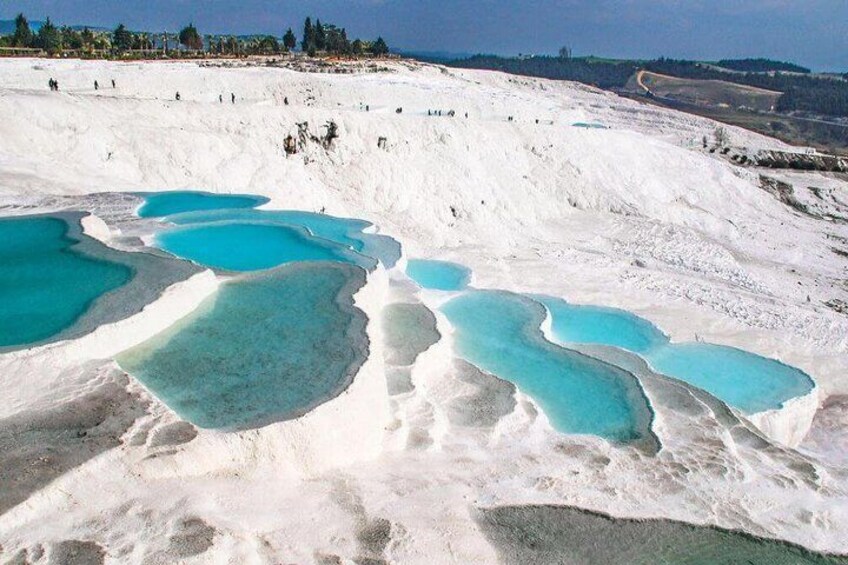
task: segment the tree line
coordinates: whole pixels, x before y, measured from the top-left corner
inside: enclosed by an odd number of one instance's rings
[[[744,72],[759,72],[763,73],[772,72],[785,72],[807,74],[811,73],[810,69],[792,63],[761,58],[748,58],[746,59],[724,59],[717,62],[716,65],[726,69]]]
[[[37,32],[33,32],[26,17],[20,13],[16,18],[14,33],[0,37],[0,47],[41,49],[51,55],[67,51],[76,51],[84,53],[108,53],[122,56],[130,52],[152,52],[160,49],[166,53],[170,47],[182,46],[186,50],[202,54],[231,55],[235,56],[280,54],[293,51],[298,47],[297,37],[290,27],[280,39],[272,35],[237,36],[229,35],[202,35],[194,24],[190,23],[174,35],[165,33],[133,32],[120,23],[112,32],[105,31],[79,30],[66,26],[58,27],[48,18]],[[373,41],[359,39],[349,40],[345,29],[331,24],[322,24],[318,19],[313,25],[310,17],[305,19],[301,49],[313,56],[319,54],[354,56],[368,55],[383,56],[389,53],[389,47],[381,36]]]

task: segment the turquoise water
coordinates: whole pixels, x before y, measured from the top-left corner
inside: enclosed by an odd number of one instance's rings
[[[465,289],[471,281],[471,271],[462,265],[445,261],[410,259],[407,263],[406,274],[422,288],[449,291],[455,291]]]
[[[256,222],[271,222],[287,226],[304,228],[312,235],[349,247],[355,251],[378,260],[387,268],[393,267],[401,256],[401,248],[398,242],[388,236],[363,232],[373,225],[366,221],[300,211],[239,209],[190,212],[167,217],[168,222],[180,225],[225,221]]]
[[[45,216],[0,219],[0,347],[14,346],[38,342],[54,335],[69,327],[83,315],[98,297],[129,282],[133,276],[133,270],[127,266],[97,259],[76,251],[74,247],[78,240],[68,236],[69,226],[63,219]]]
[[[456,349],[460,357],[486,371],[511,381],[538,403],[555,428],[566,433],[593,434],[616,441],[629,441],[648,437],[651,415],[650,408],[636,380],[625,371],[548,342],[543,338],[539,329],[545,315],[542,305],[519,295],[493,291],[474,291],[462,295],[445,304],[441,309],[455,328]]]
[[[205,210],[225,208],[252,208],[268,202],[267,198],[249,195],[223,195],[194,191],[177,191],[173,192],[149,193],[140,194],[145,198],[144,204],[138,209],[137,214],[141,217],[162,217],[193,210]]]
[[[334,261],[352,263],[372,270],[376,265],[376,261],[333,242],[312,237],[306,231],[284,225],[269,223],[218,222],[186,226],[157,234],[155,241],[157,246],[177,256],[210,267],[235,271],[250,271],[266,269],[297,261]]]
[[[551,316],[553,337],[562,344],[576,343],[597,344],[619,347],[641,355],[657,371],[692,384],[747,413],[779,408],[787,401],[810,392],[815,385],[809,376],[797,369],[768,358],[730,347],[701,343],[672,344],[664,334],[649,322],[625,311],[610,308],[571,305],[559,299],[548,297],[534,297],[547,307]]]
[[[570,304],[560,299],[533,294],[532,298],[542,303],[550,311],[553,334],[560,343],[576,343],[599,344],[614,346],[636,353],[645,353],[656,347],[669,343],[667,337],[650,322],[623,310],[596,306],[580,306]]]
[[[210,261],[206,265],[234,270],[250,270],[267,268],[295,260],[301,255],[317,254],[316,260],[333,260],[352,261],[372,270],[377,264],[363,259],[363,255],[378,261],[388,268],[394,267],[401,255],[401,245],[391,237],[369,232],[373,225],[365,221],[299,211],[258,210],[254,207],[269,201],[265,198],[247,195],[221,195],[199,192],[145,193],[145,204],[137,211],[140,217],[163,217],[167,222],[185,227],[182,231],[162,233],[156,241],[160,247],[178,256],[203,263],[202,257]],[[215,236],[216,243],[222,243],[224,234],[235,239],[219,251],[209,250],[204,242],[206,236]],[[323,253],[315,252],[315,247],[328,248],[330,242],[349,248],[354,254]],[[231,226],[214,230],[200,229],[205,224],[221,224],[226,222]],[[285,244],[311,248],[294,249],[287,253],[280,247]],[[262,234],[269,236],[270,245],[265,246],[260,238]],[[305,231],[306,238],[291,235],[296,231]],[[235,224],[255,226],[236,230]],[[260,257],[266,247],[269,253],[264,257]],[[192,233],[190,226],[195,226],[198,231]],[[270,229],[274,224],[280,229]]]
[[[773,360],[734,348],[703,343],[680,343],[658,348],[644,355],[652,367],[662,373],[683,380],[709,392],[718,398],[748,413],[753,413],[781,407],[788,400],[809,393],[813,387],[813,381],[800,370]]]
[[[135,376],[182,417],[203,428],[236,429],[250,428],[296,417],[339,394],[348,384],[366,357],[368,349],[364,314],[353,306],[352,296],[365,282],[365,272],[354,266],[326,262],[297,264],[249,275],[224,283],[218,293],[206,300],[198,310],[147,342],[120,355],[117,360],[121,367]]]
[[[609,129],[604,124],[598,123],[576,122],[571,125],[577,127],[589,129]]]

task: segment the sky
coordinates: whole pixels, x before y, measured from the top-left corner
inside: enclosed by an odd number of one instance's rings
[[[707,60],[761,56],[794,62],[817,70],[848,71],[848,0],[302,0],[0,0],[0,19],[11,19],[20,11],[34,21],[50,16],[55,23],[113,27],[122,22],[132,29],[177,31],[191,21],[204,33],[269,33],[280,36],[290,26],[299,37],[304,18],[309,15],[347,29],[349,37],[373,38],[381,34],[393,48],[422,51],[443,51],[459,53],[532,54],[556,53],[561,46],[570,46],[574,54],[626,58],[652,58],[660,56]]]

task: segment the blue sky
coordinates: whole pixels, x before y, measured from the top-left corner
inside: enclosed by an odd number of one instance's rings
[[[820,70],[848,70],[848,0],[404,0],[0,0],[0,18],[9,19],[22,10],[33,20],[51,16],[55,22],[112,27],[121,21],[133,29],[174,30],[191,20],[205,33],[273,33],[279,36],[290,25],[298,35],[305,15],[312,15],[347,28],[350,36],[373,37],[381,33],[392,46],[409,49],[509,54],[556,52],[561,45],[570,45],[575,54],[631,58],[667,57],[709,59],[763,56],[793,61]]]

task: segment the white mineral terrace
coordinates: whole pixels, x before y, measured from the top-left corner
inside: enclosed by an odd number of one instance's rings
[[[22,477],[7,507],[0,506],[0,561],[73,539],[100,545],[108,562],[265,563],[349,563],[366,558],[413,564],[498,562],[498,555],[475,519],[475,508],[529,504],[571,505],[623,517],[665,518],[736,529],[833,553],[848,553],[848,317],[824,304],[833,299],[848,300],[848,258],[831,250],[848,248],[848,225],[800,214],[760,188],[760,174],[789,181],[800,194],[822,186],[836,212],[848,217],[848,183],[843,177],[742,168],[700,148],[717,126],[710,120],[636,103],[586,86],[398,61],[350,74],[309,73],[264,66],[216,67],[189,62],[126,63],[15,59],[0,61],[0,214],[5,215],[87,208],[84,233],[119,249],[137,234],[128,203],[110,209],[96,193],[179,190],[258,194],[271,199],[264,208],[304,210],[367,220],[402,243],[404,256],[457,261],[473,270],[475,287],[552,295],[577,303],[622,307],[654,323],[675,341],[700,340],[740,348],[802,369],[817,383],[813,393],[749,418],[691,387],[647,373],[640,380],[652,407],[659,453],[555,431],[534,402],[515,387],[454,359],[451,325],[437,309],[442,295],[418,289],[403,275],[403,259],[394,270],[377,269],[354,298],[368,318],[369,357],[345,392],[299,418],[237,433],[196,428],[185,422],[112,359],[187,315],[218,288],[222,278],[206,270],[170,287],[142,311],[77,339],[0,355],[0,437],[0,473]],[[434,312],[439,338],[407,366],[398,366],[381,321],[388,304],[421,302]],[[304,121],[317,136],[329,119],[338,124],[339,137],[329,150],[313,142],[286,158],[282,141]],[[40,443],[80,431],[98,446],[89,457],[72,450],[49,451]],[[784,143],[728,126],[734,147],[788,149]],[[48,460],[37,481],[19,467],[41,449]],[[23,433],[44,420],[55,423],[56,434]],[[610,129],[572,128],[574,122],[602,123]],[[51,76],[62,85],[58,94],[46,88]],[[115,79],[116,89],[91,87]],[[367,534],[382,531],[380,544]]]

